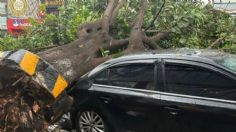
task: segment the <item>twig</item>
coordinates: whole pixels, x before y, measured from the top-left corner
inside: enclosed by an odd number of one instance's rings
[[[145,30],[145,33],[152,25],[153,27],[154,22],[156,21],[160,14],[165,5],[166,1],[164,0],[164,1],[160,9],[155,16],[150,24]]]
[[[12,85],[13,86],[14,86],[19,83],[19,82],[25,78],[25,75],[22,76],[22,77],[15,81]]]
[[[212,43],[209,47],[206,48],[211,49],[221,46],[220,45],[225,37],[221,38],[219,38]]]
[[[228,6],[231,2],[232,1],[229,1],[226,6],[224,10],[225,11],[226,11]]]

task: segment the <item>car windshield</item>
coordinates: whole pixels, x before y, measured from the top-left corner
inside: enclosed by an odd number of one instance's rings
[[[228,69],[229,70],[234,71],[232,72],[236,72],[236,55],[229,54],[223,53],[225,54],[219,54],[218,52],[217,56],[215,53],[215,55],[210,57],[208,55],[208,58],[212,59],[214,61],[218,64]]]
[[[221,62],[219,64],[229,69],[234,71],[235,73],[236,71],[236,56],[234,55],[230,56],[228,56],[223,58]]]

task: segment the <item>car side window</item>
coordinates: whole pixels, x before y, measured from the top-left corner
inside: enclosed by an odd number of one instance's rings
[[[108,85],[109,83],[107,72],[107,68],[106,70],[104,70],[100,73],[97,75],[96,76],[94,79],[94,83],[97,84]]]
[[[105,71],[99,75],[95,78],[95,83],[107,85],[123,87],[129,88],[144,89],[150,90],[154,90],[155,85],[154,84],[154,64],[127,64],[129,65],[115,66],[110,68]],[[100,81],[102,80],[106,80],[107,78],[107,81],[105,82]]]
[[[232,79],[214,71],[200,67],[193,66],[189,65],[182,65],[166,64],[165,68],[166,72],[166,76],[167,88],[168,92],[181,94],[198,96],[215,98],[231,100],[236,100],[236,80]]]
[[[128,65],[124,66],[114,67],[109,69],[109,77],[111,84],[111,85],[116,86],[132,88],[143,89],[150,89],[150,90],[154,89],[154,63],[153,65],[149,64],[131,64],[133,65]]]

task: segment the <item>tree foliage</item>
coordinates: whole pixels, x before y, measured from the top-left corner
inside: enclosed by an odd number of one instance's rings
[[[150,0],[149,3],[148,8],[145,13],[143,29],[147,28],[153,20],[155,15],[160,9],[163,3],[165,2],[164,7],[155,21],[146,32],[151,35],[157,32],[167,31],[171,32],[170,36],[157,43],[163,48],[175,48],[179,47],[200,48],[206,48],[219,39],[221,39],[220,44],[215,47],[229,52],[236,53],[236,48],[235,41],[236,37],[235,32],[235,19],[225,12],[216,10],[210,5],[204,5],[201,3],[194,3],[188,0],[177,0],[179,1],[171,0]],[[47,14],[43,23],[39,23],[32,19],[32,27],[28,29],[25,29],[25,32],[21,37],[15,38],[9,35],[3,35],[0,39],[0,50],[13,50],[23,48],[30,49],[49,46],[66,44],[76,39],[77,28],[80,24],[99,19],[105,9],[107,4],[107,0],[70,0],[68,5],[60,9],[60,15],[56,16],[55,15]],[[125,3],[119,12],[116,23],[112,25],[111,35],[115,38],[121,38],[128,37],[131,31],[131,27],[133,26],[133,22],[139,9],[139,0],[126,0]]]
[[[218,39],[222,38],[221,44],[216,48],[219,48],[229,52],[236,53],[235,44],[236,40],[235,29],[235,18],[226,13],[222,11],[215,10],[212,5],[203,5],[203,3],[193,3],[190,1],[183,0],[175,1],[171,0],[161,1],[153,0],[151,5],[150,3],[148,9],[146,12],[145,17],[145,21],[143,26],[144,30],[151,22],[153,18],[158,11],[161,7],[161,5],[165,2],[164,8],[162,10],[159,16],[152,26],[151,26],[150,30],[155,32],[168,31],[172,32],[170,36],[163,40],[158,43],[163,48],[179,48],[183,47],[196,48],[207,48]],[[124,7],[120,14],[119,21],[123,21],[122,29],[120,34],[125,34],[128,30],[129,25],[132,25],[133,16],[131,15],[136,13],[137,9],[131,6],[132,2],[125,7]],[[152,32],[149,33],[152,34]]]

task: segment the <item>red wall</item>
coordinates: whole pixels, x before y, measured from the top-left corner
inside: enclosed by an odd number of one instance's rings
[[[19,32],[23,30],[21,29],[31,26],[29,20],[27,19],[13,18],[8,18],[7,22],[8,32],[13,34],[17,33],[15,34],[21,33]]]

